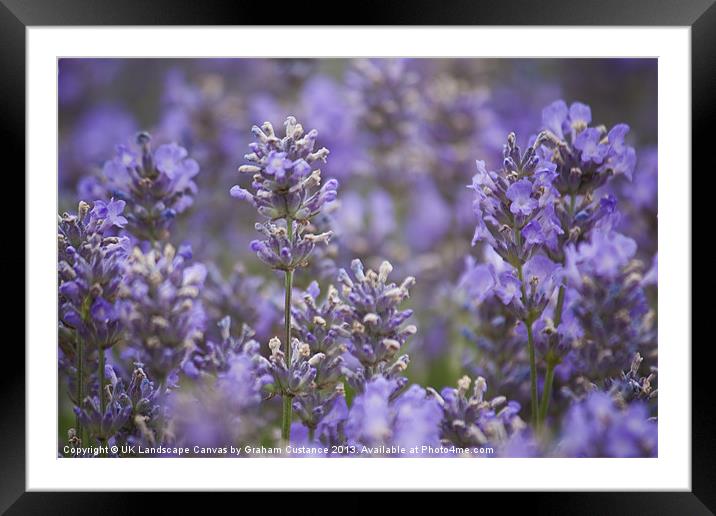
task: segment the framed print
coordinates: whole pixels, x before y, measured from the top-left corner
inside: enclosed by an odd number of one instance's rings
[[[12,514],[41,511],[58,500],[72,512],[98,504],[122,513],[139,491],[368,490],[531,491],[535,506],[553,512],[626,512],[711,514],[713,473],[707,362],[692,332],[692,164],[707,154],[714,71],[714,7],[708,2],[646,4],[584,3],[584,12],[556,1],[541,7],[519,2],[486,11],[460,1],[439,12],[431,5],[407,15],[386,4],[381,15],[361,13],[355,26],[302,26],[282,14],[268,26],[246,25],[256,7],[224,12],[203,7],[116,5],[104,14],[78,2],[5,4],[2,11],[6,141],[25,147],[26,347],[7,360],[25,364],[24,374],[3,378],[9,400],[3,454],[3,505]]]

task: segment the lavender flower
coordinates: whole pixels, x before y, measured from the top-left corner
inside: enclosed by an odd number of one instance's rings
[[[231,188],[231,195],[236,198],[250,202],[255,206],[260,214],[272,220],[283,218],[303,223],[317,214],[325,204],[336,199],[337,181],[333,179],[328,181],[319,189],[315,190],[320,184],[320,170],[313,168],[314,163],[325,160],[330,152],[325,148],[314,150],[318,132],[314,130],[304,133],[303,127],[292,117],[287,117],[285,124],[286,136],[282,139],[277,137],[271,124],[267,122],[260,128],[255,125],[252,129],[257,141],[250,145],[252,152],[244,157],[251,163],[238,168],[240,172],[254,174],[252,186],[255,191],[253,194],[237,185]]]
[[[175,442],[180,445],[188,445],[206,447],[227,447],[231,445],[255,444],[254,436],[268,421],[259,412],[264,388],[270,380],[265,369],[265,360],[258,352],[258,345],[253,340],[244,344],[242,349],[231,354],[227,362],[227,367],[215,377],[209,375],[203,376],[195,383],[193,388],[172,392],[168,405],[171,416],[171,427]]]
[[[648,354],[655,347],[656,337],[653,327],[654,314],[649,309],[642,285],[643,263],[633,259],[637,247],[634,241],[618,233],[604,229],[594,233],[589,241],[567,251],[567,272],[568,286],[574,289],[567,297],[572,299],[566,305],[582,329],[572,347],[569,358],[571,368],[593,378],[617,375],[622,366],[638,351]]]
[[[483,258],[488,263],[477,263],[471,256],[466,259],[465,271],[459,281],[458,295],[464,292],[465,299],[462,303],[469,315],[470,323],[461,328],[461,335],[474,346],[466,360],[466,365],[473,375],[484,377],[497,391],[507,395],[512,399],[528,400],[530,393],[522,388],[529,383],[529,365],[527,351],[524,345],[524,336],[516,330],[524,327],[512,311],[508,309],[494,293],[499,273],[510,267],[488,247]]]
[[[133,236],[141,241],[153,242],[166,240],[174,217],[192,205],[197,186],[193,179],[199,173],[199,165],[195,160],[188,158],[186,149],[173,143],[161,145],[153,152],[150,145],[151,139],[149,133],[140,133],[137,137],[138,152],[124,145],[117,146],[115,157],[104,164],[102,175],[96,187],[99,191],[104,191],[106,196],[119,198],[127,203],[127,221],[126,230]]]
[[[91,209],[87,203],[79,202],[77,215],[63,214],[58,220],[58,287],[60,364],[68,375],[70,395],[77,417],[75,424],[76,439],[84,441],[83,426],[89,421],[85,405],[93,403],[91,396],[97,394],[99,414],[105,414],[104,394],[104,352],[118,341],[121,331],[118,294],[127,255],[128,239],[111,235],[127,222],[122,215],[124,202],[111,200],[110,202],[96,201]],[[96,425],[92,429],[92,437],[103,437],[107,428],[101,429]]]
[[[477,161],[477,172],[470,187],[475,192],[474,211],[478,219],[473,242],[485,241],[506,261],[517,268],[536,253],[555,243],[557,238],[563,231],[555,217],[554,207],[559,194],[552,185],[555,169],[553,164],[539,157],[536,151],[543,137],[539,136],[523,155],[516,143],[515,134],[511,133],[505,146],[503,168],[497,172],[488,172],[483,161]]]
[[[484,378],[478,377],[475,382],[472,394],[468,397],[471,381],[469,377],[465,376],[458,381],[458,388],[444,388],[439,395],[432,387],[428,389],[429,394],[436,399],[443,412],[441,424],[441,438],[445,444],[452,444],[463,448],[487,446],[495,448],[507,444],[512,436],[523,431],[527,427],[519,416],[520,404],[514,401],[507,402],[505,396],[499,396],[487,401],[484,396],[488,386]]]
[[[343,355],[347,349],[346,341],[351,336],[344,318],[350,309],[341,302],[335,288],[330,286],[322,303],[316,302],[321,292],[314,281],[304,294],[301,303],[296,303],[292,309],[293,329],[299,340],[307,345],[312,355],[309,362],[315,371],[311,390],[294,398],[293,408],[312,435],[322,422],[323,418],[331,412],[336,402],[343,399],[344,391],[341,380],[344,368],[344,360]]]
[[[474,211],[478,217],[473,244],[484,239],[499,256],[512,266],[498,274],[494,280],[496,296],[525,324],[527,332],[526,336],[530,365],[530,390],[532,419],[535,424],[540,423],[539,406],[537,395],[537,377],[533,323],[540,318],[561,280],[560,267],[542,254],[557,245],[559,236],[564,232],[555,217],[555,206],[558,202],[559,194],[552,184],[555,177],[555,165],[540,157],[537,151],[545,135],[539,134],[533,143],[523,154],[517,144],[515,134],[510,132],[503,154],[503,166],[500,172],[488,172],[483,162],[477,161],[478,173],[474,176],[471,188],[475,191]]]
[[[178,252],[168,243],[163,250],[153,249],[145,253],[136,247],[129,261],[122,292],[124,307],[122,317],[127,330],[127,342],[134,359],[144,364],[151,377],[156,379],[161,385],[166,385],[167,378],[185,361],[197,342],[202,337],[205,326],[205,315],[199,295],[206,276],[206,268],[200,263],[191,263],[191,250],[182,247]]]
[[[356,60],[346,76],[346,80],[352,100],[358,112],[358,123],[369,140],[369,145],[374,147],[380,152],[387,152],[391,147],[398,146],[410,136],[415,129],[410,122],[417,115],[417,86],[419,79],[418,75],[409,69],[407,60],[395,59]]]
[[[343,353],[347,350],[346,341],[351,336],[349,325],[344,319],[350,315],[350,308],[341,301],[337,291],[333,286],[329,287],[324,300],[319,304],[317,300],[320,294],[317,283],[313,282],[304,294],[300,303],[295,303],[292,309],[293,326],[294,331],[299,340],[308,344],[314,354],[322,354],[317,369],[316,384],[320,387],[336,383],[341,373]]]
[[[639,151],[639,158],[631,181],[624,176],[616,176],[604,186],[605,192],[621,200],[619,204],[619,211],[621,215],[618,230],[637,241],[639,257],[644,260],[651,258],[657,251],[657,239],[653,237],[657,234],[658,219],[657,215],[658,209],[658,153],[656,147],[648,147]]]
[[[631,403],[624,409],[620,409],[608,394],[596,392],[583,401],[572,406],[564,418],[562,425],[562,433],[558,449],[558,454],[569,457],[657,457],[657,424],[649,420],[648,411],[645,405],[638,402]]]
[[[110,365],[105,367],[105,376],[110,378],[113,383],[107,386],[107,392],[101,391],[95,396],[88,396],[84,398],[81,407],[74,409],[81,423],[88,431],[90,438],[96,439],[101,443],[106,443],[129,422],[133,411],[132,403],[121,387],[116,389],[118,381]],[[100,401],[100,397],[106,397],[106,402]]]
[[[577,242],[587,238],[592,229],[604,218],[615,211],[616,199],[609,195],[599,198],[595,195],[596,190],[605,185],[612,177],[622,175],[630,180],[636,163],[635,149],[624,142],[630,126],[621,123],[608,130],[603,126],[591,127],[591,108],[576,101],[568,108],[564,101],[558,100],[543,109],[543,124],[546,129],[539,148],[540,156],[554,164],[555,170],[553,181],[554,188],[560,193],[560,201],[555,208],[555,218],[562,229],[559,245],[551,245],[548,249],[553,260],[564,263],[563,247],[566,242]]]
[[[220,341],[216,342],[208,338],[197,340],[194,348],[189,352],[188,359],[183,362],[182,369],[187,376],[194,378],[204,375],[216,375],[229,369],[232,357],[245,349],[259,348],[258,342],[253,339],[254,331],[244,324],[238,337],[231,337],[231,320],[230,316],[225,316],[216,324],[220,331]]]
[[[81,338],[94,346],[110,347],[117,340],[120,329],[117,296],[122,275],[122,269],[127,256],[128,239],[113,236],[113,232],[123,227],[128,222],[122,214],[125,202],[112,200],[108,203],[96,200],[91,209],[87,203],[80,201],[77,215],[64,214],[59,218],[58,233],[58,269],[60,312],[60,323],[62,327],[76,331]],[[73,354],[66,347],[63,352]]]
[[[310,220],[319,214],[324,205],[336,200],[338,183],[333,178],[320,187],[320,170],[312,168],[315,161],[325,161],[329,151],[325,148],[314,151],[317,135],[316,129],[306,133],[294,117],[289,116],[285,122],[285,138],[278,139],[270,122],[265,122],[261,128],[255,126],[251,129],[257,141],[250,145],[251,152],[244,157],[252,164],[240,166],[239,171],[253,174],[253,194],[237,185],[230,190],[232,196],[251,202],[263,216],[271,220],[264,224],[256,224],[256,229],[265,235],[266,239],[253,241],[251,247],[261,260],[272,268],[285,271],[285,301],[284,305],[286,354],[280,350],[281,341],[277,338],[271,339],[271,368],[278,394],[283,396],[282,438],[286,441],[290,440],[292,409],[292,398],[301,393],[308,393],[316,374],[315,367],[320,356],[311,356],[310,346],[291,337],[291,302],[294,269],[307,266],[307,260],[316,243],[329,241],[331,231],[316,235],[303,230]],[[270,222],[282,218],[286,226],[279,226]]]
[[[436,400],[430,398],[424,389],[415,384],[397,398],[393,395],[399,387],[397,381],[378,376],[366,383],[364,391],[354,401],[345,424],[345,434],[349,445],[373,449],[376,454],[383,454],[385,449],[388,454],[421,455],[421,446],[440,447],[439,424],[441,418],[441,410]],[[405,449],[401,454],[400,448]]]
[[[307,267],[308,259],[317,243],[326,243],[331,239],[332,231],[319,234],[304,232],[302,227],[298,223],[290,222],[294,228],[289,232],[285,228],[271,223],[261,224],[256,224],[256,230],[265,235],[266,240],[255,240],[251,242],[251,250],[255,252],[260,260],[273,269],[285,271],[292,271],[300,267]]]
[[[412,316],[413,310],[402,310],[398,307],[409,295],[408,289],[416,282],[413,277],[406,278],[399,286],[388,282],[388,276],[392,270],[392,265],[386,261],[381,264],[378,272],[371,270],[364,272],[363,265],[358,259],[351,263],[353,278],[342,268],[339,272],[338,279],[342,286],[341,298],[349,310],[345,317],[351,332],[350,352],[361,364],[357,370],[349,372],[349,379],[358,389],[362,389],[364,382],[377,375],[393,378],[399,377],[408,365],[408,355],[396,356],[409,337],[416,333],[416,326],[403,324]],[[405,384],[406,379],[398,378],[397,385],[401,386]]]
[[[561,391],[573,402],[581,401],[594,392],[604,392],[611,396],[617,406],[624,409],[633,401],[646,402],[652,414],[656,414],[658,390],[656,386],[657,368],[653,366],[649,368],[648,374],[644,376],[639,373],[644,358],[637,352],[632,359],[628,368],[620,372],[618,376],[605,378],[601,387],[590,381],[585,377],[578,377],[573,384],[577,387],[564,386]]]
[[[291,343],[291,352],[289,360],[281,349],[281,340],[275,337],[268,342],[271,353],[266,367],[272,376],[274,381],[271,387],[271,394],[279,394],[286,397],[291,398],[301,394],[308,393],[315,387],[314,382],[316,375],[316,367],[321,359],[321,355],[312,355],[309,345],[301,342],[297,339],[293,339]]]
[[[280,319],[280,292],[262,277],[249,274],[243,264],[237,263],[226,278],[215,264],[210,262],[207,266],[207,274],[205,287],[202,291],[202,301],[207,315],[207,319],[211,321],[219,321],[226,316],[230,317],[230,333],[243,333],[243,327],[247,326],[256,332],[256,337],[260,342],[268,340],[272,334],[272,328]],[[216,341],[223,340],[223,329],[217,324],[213,329],[211,324],[207,329],[206,337]]]
[[[119,443],[151,445],[155,444],[159,429],[162,398],[161,390],[150,381],[143,369],[141,364],[137,363],[131,374],[130,379],[126,387],[124,381],[117,376],[113,368],[107,367],[107,376],[110,380],[107,389],[111,391],[111,398],[119,400],[123,405],[131,407],[131,412],[124,426],[120,428],[115,436],[115,441]]]

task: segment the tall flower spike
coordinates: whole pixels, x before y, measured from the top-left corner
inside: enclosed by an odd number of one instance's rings
[[[288,116],[285,122],[285,135],[282,139],[277,136],[271,123],[265,122],[261,128],[255,126],[251,129],[256,141],[250,144],[251,153],[244,155],[249,163],[238,168],[240,172],[253,174],[252,187],[253,193],[236,185],[230,189],[231,196],[250,202],[261,215],[269,219],[265,224],[256,224],[256,228],[266,239],[251,241],[251,248],[263,262],[272,268],[285,272],[284,321],[286,352],[280,351],[280,339],[274,338],[269,342],[272,350],[271,365],[277,391],[283,398],[282,437],[286,443],[291,438],[292,398],[301,393],[307,393],[316,375],[315,362],[319,358],[311,357],[310,346],[291,337],[291,301],[294,269],[308,265],[308,258],[317,243],[327,243],[331,236],[331,231],[315,235],[305,230],[311,219],[320,213],[325,204],[334,201],[337,196],[338,182],[333,178],[321,186],[321,172],[313,167],[317,162],[326,160],[329,152],[325,147],[315,150],[317,134],[315,128],[307,133],[294,117]],[[285,225],[272,224],[282,218]]]
[[[488,172],[483,161],[477,161],[478,172],[474,177],[470,187],[475,193],[474,210],[478,220],[472,244],[485,240],[498,255],[512,267],[499,273],[493,280],[496,295],[525,324],[530,364],[531,418],[536,425],[539,421],[539,405],[537,393],[537,379],[536,360],[532,325],[541,316],[560,280],[559,267],[541,253],[557,245],[559,235],[564,232],[555,216],[555,206],[558,201],[559,193],[552,184],[555,177],[555,165],[542,157],[537,152],[547,135],[541,132],[523,154],[519,148],[515,133],[509,133],[503,153],[503,165],[500,171]]]
[[[128,222],[122,214],[125,202],[111,200],[107,203],[98,199],[92,206],[80,201],[76,215],[64,214],[58,220],[58,289],[59,323],[58,339],[60,350],[60,364],[68,376],[71,398],[76,408],[82,406],[89,394],[104,391],[104,351],[117,342],[121,332],[119,292],[129,245],[128,238],[112,236]],[[78,440],[84,440],[82,425],[86,421],[77,410],[76,431]],[[105,397],[99,395],[99,412],[103,414],[105,410]]]

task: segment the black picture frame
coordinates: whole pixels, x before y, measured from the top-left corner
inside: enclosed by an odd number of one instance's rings
[[[712,121],[716,112],[716,7],[713,0],[543,0],[498,0],[433,2],[414,0],[409,4],[392,1],[362,1],[346,18],[359,25],[548,25],[691,26],[692,64],[692,169],[712,173]],[[15,170],[24,170],[25,126],[25,29],[30,26],[53,25],[159,25],[334,24],[341,19],[321,20],[320,13],[333,13],[337,3],[318,1],[268,10],[264,3],[235,2],[228,6],[217,0],[195,2],[168,0],[110,2],[94,0],[0,0],[0,129],[0,141],[16,160]],[[714,413],[709,374],[711,369],[707,353],[712,344],[709,339],[692,340],[692,492],[683,492],[518,494],[537,512],[579,514],[712,514],[716,509],[716,456],[714,445]],[[14,340],[3,344],[3,368],[0,379],[3,407],[0,413],[0,509],[8,514],[94,514],[135,513],[149,505],[137,499],[141,494],[113,493],[25,493],[25,389],[25,349]],[[26,263],[17,238],[15,252],[1,254],[3,270],[19,270],[21,260]],[[160,502],[166,512],[172,504],[185,503],[185,496],[164,493]],[[696,223],[704,220],[705,207],[693,197],[692,220]],[[697,266],[706,256],[696,254],[692,263],[694,270],[709,270]],[[693,309],[706,311],[708,304],[698,304],[693,301]],[[707,195],[701,187],[693,194]],[[510,494],[510,505],[515,502],[514,494]]]

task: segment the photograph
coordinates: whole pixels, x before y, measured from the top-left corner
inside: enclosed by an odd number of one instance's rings
[[[217,58],[57,57],[57,235],[56,456],[62,461],[85,458],[465,458],[658,458],[658,143],[658,125],[659,60],[655,58],[554,58],[398,57],[290,58],[266,57]]]

